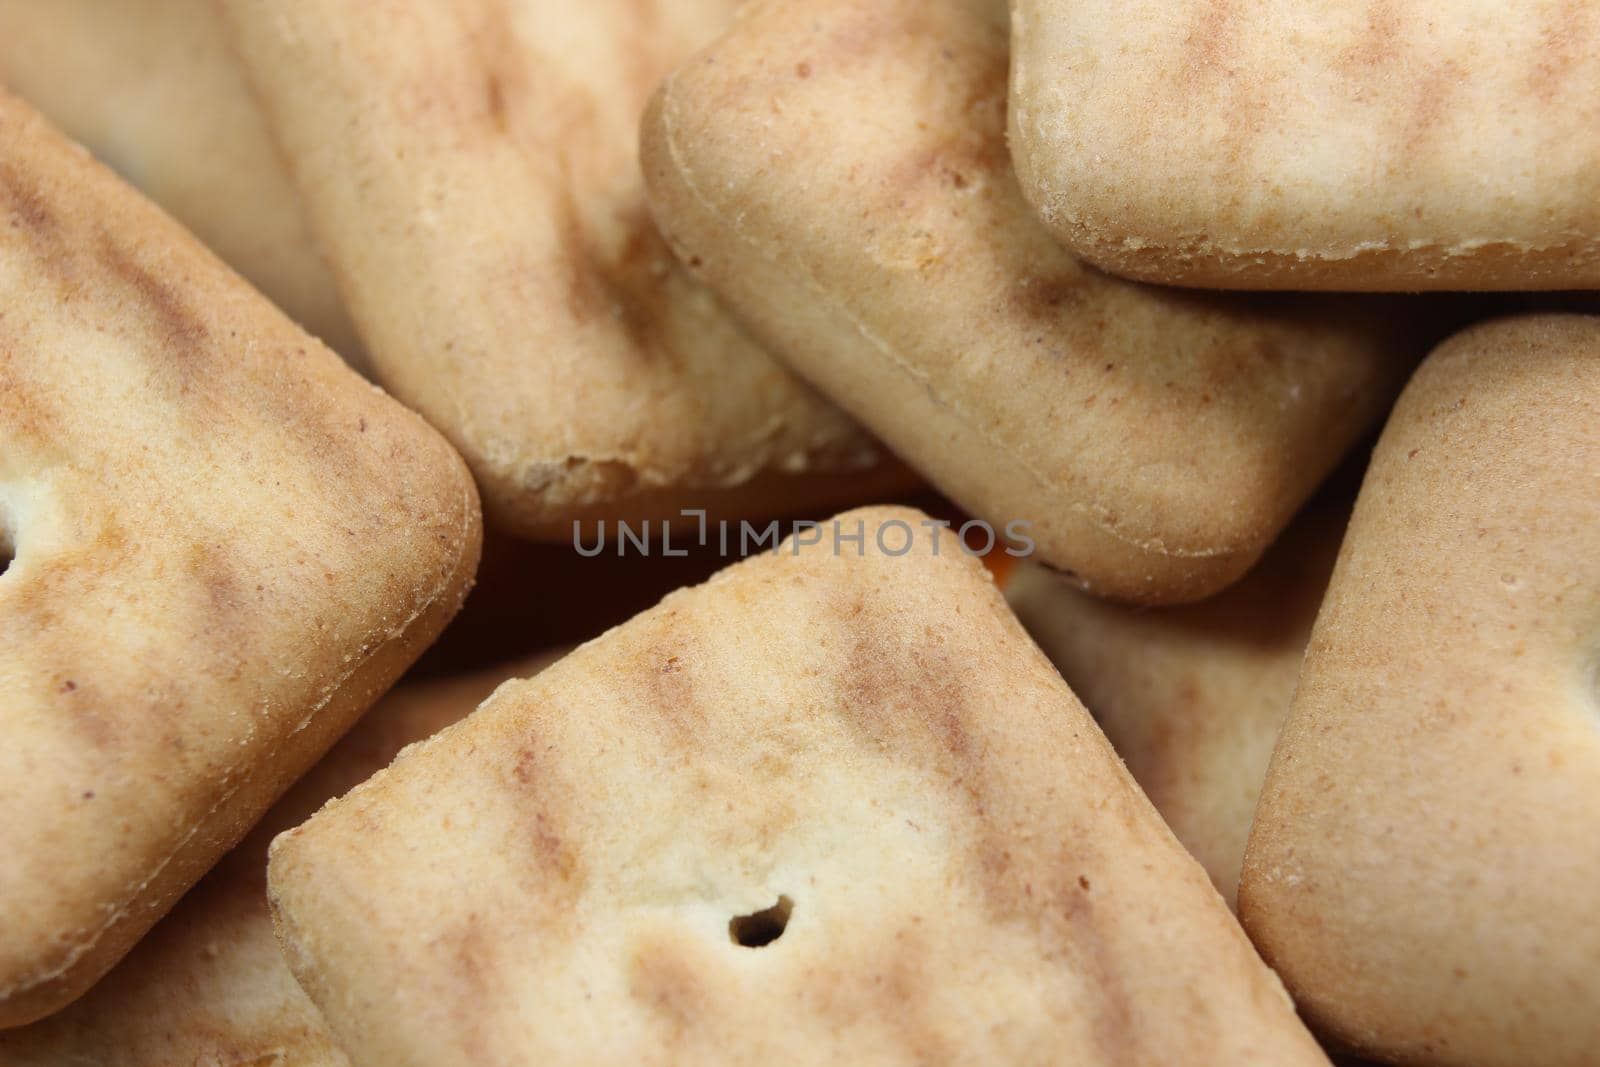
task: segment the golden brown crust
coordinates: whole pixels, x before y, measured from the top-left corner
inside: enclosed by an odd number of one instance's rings
[[[1600,936],[1591,905],[1600,874],[1595,792],[1600,773],[1600,378],[1600,318],[1542,316],[1507,320],[1470,330],[1432,354],[1405,392],[1376,451],[1312,639],[1292,712],[1272,761],[1249,846],[1240,891],[1240,915],[1314,1021],[1342,1041],[1387,1061],[1415,1064],[1544,1067],[1590,1063],[1600,1042]]]
[[[981,564],[945,544],[937,557],[915,510],[877,509],[840,516],[842,532],[863,534],[865,548],[786,545],[681,593],[575,652],[533,681],[505,685],[467,722],[404,754],[391,767],[274,843],[268,876],[274,909],[291,966],[357,1063],[1051,1063],[1325,1063],[1199,869],[1163,827],[1081,707],[1017,625]],[[732,920],[788,902],[787,926],[764,948],[735,943]],[[893,522],[917,532],[908,555],[892,557],[875,546],[903,542]]]
[[[1336,555],[1348,509],[1318,503],[1301,516],[1245,579],[1215,598],[1180,608],[1137,609],[1096,600],[1073,589],[1044,567],[1022,566],[1006,585],[1007,601],[1096,719],[1135,778],[1178,838],[1206,869],[1221,895],[1234,905],[1246,842],[1274,744],[1290,706],[1310,632]]]
[[[645,119],[642,153],[654,208],[669,238],[755,331],[964,508],[997,524],[1029,521],[1041,556],[1099,595],[1148,602],[1186,602],[1218,591],[1245,572],[1345,450],[1384,407],[1418,350],[1390,309],[1362,303],[1203,297],[1124,283],[1078,265],[1037,222],[1016,187],[1004,141],[1007,35],[993,5],[972,0],[827,0],[811,4],[758,3],[721,42],[669,78]]]
[[[28,816],[0,822],[0,1025],[19,1025],[61,1006],[103,974],[401,672],[457,610],[475,569],[481,533],[476,494],[461,462],[444,441],[303,334],[167,218],[63,139],[18,99],[0,94],[0,503],[17,558],[0,578],[0,675],[9,680],[3,709],[8,743],[0,753],[0,808]]]
[[[831,472],[841,480],[870,471],[884,458],[880,449],[848,419],[775,364],[675,262],[647,215],[637,163],[636,118],[654,82],[730,17],[735,0],[605,0],[576,5],[470,0],[448,4],[295,0],[283,4],[226,3],[235,37],[366,341],[378,379],[425,415],[460,448],[480,481],[491,520],[526,536],[566,538],[575,515],[650,502],[664,515],[701,504],[701,495],[787,475]]]
[[[268,846],[273,836],[300,823],[330,798],[342,794],[388,764],[402,749],[464,718],[504,680],[534,676],[559,654],[546,653],[456,679],[404,684],[386,696],[288,792],[241,842],[89,993],[64,1010],[27,1027],[0,1032],[0,1061],[11,1067],[60,1067],[89,1062],[101,1067],[149,1067],[156,1064],[213,1064],[231,1067],[269,1063],[308,1067],[342,1067],[349,1062],[282,960],[267,905],[265,877]]]
[[[53,0],[0,3],[0,81],[164,208],[306,328],[359,367],[364,359],[332,277],[312,240],[293,187],[228,46],[222,23],[210,0]]]
[[[1143,281],[1214,288],[1370,291],[1578,289],[1600,287],[1600,150],[1591,132],[1600,124],[1600,18],[1587,0],[1529,0],[1513,7],[1484,0],[1409,6],[1396,0],[1315,6],[1283,0],[1242,4],[1227,0],[1019,0],[1013,6],[1012,142],[1024,190],[1047,224],[1078,254],[1106,270]]]

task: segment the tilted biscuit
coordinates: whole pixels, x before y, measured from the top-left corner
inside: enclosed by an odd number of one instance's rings
[[[0,0],[0,80],[168,211],[290,315],[357,366],[362,366],[361,351],[330,272],[313,243],[295,191],[228,45],[223,26],[211,0]]]
[[[922,512],[878,508],[839,516],[803,548],[798,538],[685,591],[576,651],[532,681],[505,685],[464,725],[421,746],[272,845],[268,887],[288,961],[354,1061],[361,1064],[1018,1064],[1325,1063],[1201,871],[1167,832],[1082,708],[1014,620],[982,566],[945,539],[937,556]]]
[[[1007,601],[1092,714],[1179,841],[1200,861],[1225,899],[1235,903],[1241,865],[1258,797],[1276,739],[1289,710],[1309,634],[1337,552],[1346,512],[1319,502],[1298,519],[1251,573],[1220,596],[1186,607],[1140,610],[1093,599],[1073,590],[1044,568],[1021,566],[1006,585]]]
[[[1381,1059],[1410,1064],[1540,1067],[1593,1063],[1600,1036],[1600,936],[1592,906],[1600,875],[1600,394],[1600,318],[1546,316],[1511,319],[1475,329],[1439,348],[1408,387],[1375,454],[1312,638],[1293,709],[1273,758],[1249,845],[1240,890],[1240,915],[1312,1019],[1332,1035]]]
[[[681,506],[718,506],[718,492],[734,498],[727,510],[787,511],[820,500],[841,504],[857,492],[851,476],[874,470],[883,455],[853,423],[774,363],[675,262],[648,217],[637,160],[637,120],[659,77],[730,18],[736,0],[592,0],[580,4],[529,0],[390,0],[355,5],[342,0],[227,1],[235,36],[368,347],[377,378],[427,417],[461,449],[479,479],[491,519],[524,534],[568,539],[572,521],[630,510],[672,516]]]
[[[1394,291],[1451,289],[1534,290],[1600,288],[1600,10],[1580,0],[1300,3],[1290,0],[1018,0],[1013,4],[1012,145],[1024,190],[1051,229],[1077,254],[1108,271],[1145,281],[1213,288]]]
[[[265,887],[267,848],[273,836],[300,823],[329,799],[342,794],[388,764],[404,746],[424,739],[467,715],[504,680],[533,676],[556,657],[549,652],[459,678],[403,684],[378,703],[148,935],[95,988],[66,1009],[32,1025],[0,1033],[0,1062],[10,1067],[59,1067],[91,1063],[101,1067],[148,1067],[159,1064],[281,1064],[285,1067],[342,1067],[349,1062],[284,963],[274,936]]]
[[[1005,146],[1007,38],[1003,6],[986,0],[819,0],[807,4],[757,3],[719,43],[673,75],[653,102],[643,133],[647,181],[662,229],[755,331],[966,510],[999,526],[1027,521],[1041,557],[1099,595],[1150,602],[1192,601],[1242,576],[1358,435],[1381,413],[1420,352],[1394,314],[1363,303],[1205,297],[1128,284],[1083,268],[1059,247],[1030,212],[1017,187]]]
[[[430,642],[459,606],[476,564],[481,523],[470,476],[444,440],[305,335],[169,219],[55,132],[23,102],[0,92],[0,537],[12,557],[0,578],[0,813],[0,1027],[29,1022],[71,1000],[107,971]]]

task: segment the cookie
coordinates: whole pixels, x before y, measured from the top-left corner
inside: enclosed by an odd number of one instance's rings
[[[926,515],[902,508],[852,512],[683,592],[574,652],[533,680],[503,686],[467,723],[421,746],[272,845],[268,890],[289,963],[356,1064],[867,1063],[1326,1063],[1199,868],[1171,837],[1092,722],[1010,614],[983,565],[944,539],[937,555]]]
[[[884,470],[883,452],[854,423],[773,362],[674,261],[647,215],[637,159],[637,120],[649,92],[664,73],[731,18],[735,0],[607,0],[578,4],[475,0],[445,4],[400,0],[354,6],[341,0],[299,0],[269,4],[225,2],[240,50],[368,349],[376,378],[438,426],[460,449],[477,475],[491,521],[525,536],[570,540],[573,522],[627,512],[674,516],[683,506],[784,514],[847,502],[875,488],[854,481]]]
[[[1154,604],[1194,600],[1216,592],[1246,572],[1345,451],[1386,408],[1409,367],[1426,351],[1396,308],[1348,301],[1200,296],[1125,283],[1081,266],[1039,225],[1017,187],[1005,145],[1007,33],[1000,5],[964,0],[822,0],[807,4],[757,3],[720,42],[674,74],[654,100],[642,133],[646,175],[659,222],[684,257],[772,348],[872,429],[942,492],[998,529],[1023,523],[1039,557],[1099,595]]]
[[[109,969],[436,636],[464,598],[479,553],[480,517],[471,477],[448,443],[305,334],[172,222],[13,97],[0,93],[0,539],[0,676],[7,683],[0,707],[0,966],[0,1027],[28,1023],[72,1000]]]
[[[1600,882],[1600,832],[1594,799],[1600,760],[1600,317],[1534,316],[1495,322],[1452,339],[1427,360],[1398,405],[1374,456],[1310,644],[1301,680],[1262,794],[1241,880],[1239,914],[1313,1022],[1338,1039],[1381,1060],[1411,1064],[1542,1067],[1591,1063],[1600,1040],[1600,934],[1592,920],[1594,886]]]
[[[1011,140],[1023,189],[1045,222],[1075,254],[1105,270],[1148,282],[1212,288],[1369,291],[1586,289],[1600,287],[1600,42],[1600,15],[1590,4],[1548,0],[1502,5],[1480,0],[1433,3],[1308,4],[1279,0],[1240,4],[1203,0],[1018,0],[1014,5]]]

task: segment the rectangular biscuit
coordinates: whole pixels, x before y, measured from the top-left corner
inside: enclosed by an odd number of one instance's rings
[[[422,651],[459,607],[476,565],[481,531],[477,496],[465,466],[440,436],[346,367],[197,244],[189,234],[52,129],[29,107],[0,90],[0,539],[10,550],[0,582],[0,732],[0,1026],[26,1023],[70,1001],[110,967]]]
[[[1600,932],[1592,906],[1600,874],[1600,316],[1540,314],[1497,320],[1465,331],[1434,350],[1408,385],[1376,446],[1310,644],[1292,707],[1274,752],[1249,841],[1239,891],[1240,917],[1321,1031],[1382,1061],[1454,1067],[1578,1067],[1594,1062],[1600,1038]]]
[[[1305,3],[1294,0],[1017,0],[1014,6],[1011,141],[1024,191],[1047,225],[1078,255],[1104,269],[1146,282],[1230,289],[1369,291],[1590,289],[1600,287],[1600,11],[1586,0],[1436,0],[1432,2]]]
[[[657,219],[679,251],[768,345],[870,427],[943,493],[996,527],[1027,521],[1040,557],[1099,595],[1151,603],[1190,601],[1214,593],[1245,573],[1351,445],[1379,418],[1424,347],[1430,306],[1200,295],[1126,283],[1080,265],[1038,222],[1017,187],[1005,141],[1007,37],[1003,7],[983,0],[821,0],[805,4],[758,2],[718,43],[669,77],[644,120],[643,159]]]
[[[1088,716],[1010,614],[983,566],[945,536],[937,555],[926,515],[902,508],[853,512],[683,592],[574,652],[533,680],[505,685],[462,726],[425,743],[273,844],[268,888],[289,963],[356,1064],[787,1064],[1040,1064],[1111,1065],[1327,1063],[1205,877],[1160,821]]]
[[[854,423],[775,363],[672,258],[648,216],[637,159],[637,118],[658,79],[731,18],[736,0],[587,0],[583,4],[493,0],[347,2],[343,0],[228,0],[235,40],[365,341],[376,378],[432,421],[460,449],[479,480],[491,520],[513,533],[540,538],[569,539],[573,521],[618,513],[673,515],[683,506],[784,514],[810,506],[843,506],[888,464],[880,449]]]

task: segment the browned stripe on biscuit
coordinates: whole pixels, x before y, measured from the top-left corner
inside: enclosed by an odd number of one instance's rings
[[[704,994],[687,954],[685,946],[671,938],[645,937],[634,948],[625,966],[629,995],[650,1009],[657,1021],[665,1024],[671,1044],[681,1045],[687,1034],[703,1021]]]
[[[656,228],[644,202],[631,203],[616,222],[622,236],[613,249],[606,247],[580,212],[571,189],[563,187],[563,205],[556,218],[563,235],[560,246],[567,251],[565,264],[568,311],[575,323],[582,325],[594,322],[614,323],[620,326],[628,342],[621,354],[651,362],[674,359],[669,347],[662,342],[670,295],[657,270],[680,270]]]
[[[1195,13],[1189,33],[1185,37],[1179,78],[1183,83],[1206,82],[1228,73],[1228,63],[1236,56],[1240,14],[1237,0],[1211,0],[1195,5]]]
[[[1418,156],[1438,149],[1444,141],[1450,121],[1455,113],[1455,104],[1467,82],[1468,75],[1461,63],[1452,58],[1430,62],[1417,55],[1417,65],[1422,73],[1416,84],[1410,110],[1400,112],[1402,124],[1393,143],[1407,158],[1415,160]]]
[[[573,905],[587,877],[579,846],[569,838],[558,811],[553,808],[551,800],[567,790],[557,779],[560,756],[548,740],[534,730],[517,751],[511,770],[517,796],[531,798],[532,802],[523,831],[528,847],[527,853],[533,860],[542,899],[559,901],[566,909]]]
[[[147,267],[136,252],[127,247],[126,242],[107,234],[101,234],[97,244],[97,257],[112,277],[130,289],[136,306],[147,312],[166,343],[163,355],[189,360],[210,354],[213,338],[208,325],[192,301],[176,287]]]
[[[509,137],[514,130],[527,102],[529,93],[529,72],[527,63],[519,59],[514,24],[502,0],[483,0],[476,8],[477,18],[467,31],[480,59],[484,86],[484,116],[496,136]],[[472,18],[464,5],[456,8],[464,20]]]
[[[1405,24],[1393,0],[1373,0],[1368,5],[1364,30],[1358,41],[1340,54],[1339,67],[1349,79],[1371,80],[1374,69],[1386,66],[1397,57],[1405,29]]]
[[[865,1024],[882,1026],[898,1037],[896,1044],[906,1050],[909,1062],[928,1064],[956,1063],[958,1050],[942,1030],[949,1021],[936,1015],[936,1001],[923,992],[938,981],[924,931],[925,924],[938,918],[909,913],[891,926],[876,928],[869,942],[857,945],[852,955],[867,966],[826,968],[807,974],[795,994],[804,1000],[807,1012],[836,1022],[840,1029]]]
[[[1541,103],[1552,106],[1570,106],[1569,90],[1576,89],[1586,94],[1589,89],[1571,84],[1581,65],[1593,65],[1600,46],[1596,30],[1596,13],[1592,0],[1563,0],[1545,19],[1541,32],[1538,58],[1528,78],[1529,89]]]
[[[0,159],[0,197],[4,197],[9,229],[53,251],[59,248],[61,223],[47,205],[46,200],[34,182],[10,160]],[[41,258],[54,258],[46,254],[41,254]]]
[[[436,944],[444,958],[449,961],[449,972],[460,984],[452,986],[452,992],[458,995],[457,1009],[451,1012],[450,1019],[459,1036],[460,1047],[473,1063],[506,1062],[491,1045],[491,1034],[480,1022],[495,1010],[494,1005],[505,1001],[509,995],[503,984],[502,938],[499,932],[484,922],[478,912],[470,912],[464,919],[439,936]]]

